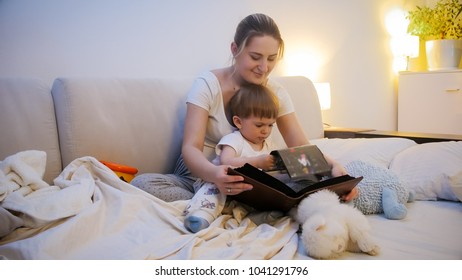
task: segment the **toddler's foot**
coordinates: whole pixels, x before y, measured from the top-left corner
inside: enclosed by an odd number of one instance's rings
[[[187,229],[192,232],[195,233],[199,231],[208,227],[209,226],[209,222],[206,219],[195,216],[189,216],[185,218],[184,224]]]

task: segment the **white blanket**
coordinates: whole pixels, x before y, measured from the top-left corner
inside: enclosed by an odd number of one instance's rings
[[[10,156],[0,162],[0,202],[4,200],[9,194],[16,191],[21,192],[24,196],[36,190],[48,187],[48,184],[42,180],[46,166],[46,152],[32,150],[30,151],[24,151]]]
[[[0,175],[1,207],[14,213],[18,213],[17,216],[22,219],[22,225],[31,228],[36,228],[57,220],[75,215],[92,203],[91,198],[94,191],[94,185],[91,174],[80,168],[73,171],[68,170],[62,173],[60,177],[56,179],[56,186],[51,186],[42,180],[45,169],[46,161],[46,154],[41,151],[32,151],[20,152],[7,158],[2,162],[0,162],[1,170]]]
[[[297,233],[298,225],[286,217],[277,219],[272,223],[255,224],[246,209],[238,204],[230,203],[219,218],[212,223],[210,227],[195,234],[190,233],[184,228],[182,212],[188,201],[179,201],[172,203],[166,203],[122,181],[108,168],[92,157],[84,157],[71,162],[55,180],[55,186],[46,186],[31,193],[27,196],[11,193],[2,201],[3,207],[22,213],[26,226],[18,229],[0,240],[0,258],[13,259],[292,259],[297,256],[298,238]]]

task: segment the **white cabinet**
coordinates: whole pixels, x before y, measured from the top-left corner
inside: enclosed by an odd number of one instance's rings
[[[444,134],[455,134],[462,135],[462,70],[455,70],[451,71],[423,72],[403,72],[399,74],[398,95],[398,130],[405,132],[437,133]]]

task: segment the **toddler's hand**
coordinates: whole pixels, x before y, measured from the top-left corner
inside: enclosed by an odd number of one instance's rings
[[[274,163],[275,161],[273,156],[271,155],[260,155],[262,156],[258,156],[258,166],[255,166],[264,170],[272,170],[274,167]]]

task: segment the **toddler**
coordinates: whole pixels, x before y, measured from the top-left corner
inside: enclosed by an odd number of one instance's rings
[[[272,169],[274,162],[274,158],[269,154],[274,148],[268,138],[277,119],[279,106],[278,99],[270,89],[261,85],[250,84],[241,87],[234,95],[231,99],[229,105],[229,121],[238,129],[234,132],[224,136],[219,142],[216,147],[216,157],[212,162],[217,165],[228,165],[234,167],[239,167],[247,163],[264,170],[268,170]],[[210,224],[223,210],[227,195],[232,193],[232,188],[228,188],[226,193],[221,193],[214,184],[198,179],[194,185],[195,194],[184,212],[185,218],[185,227],[192,232],[197,232],[202,229],[207,228]]]

